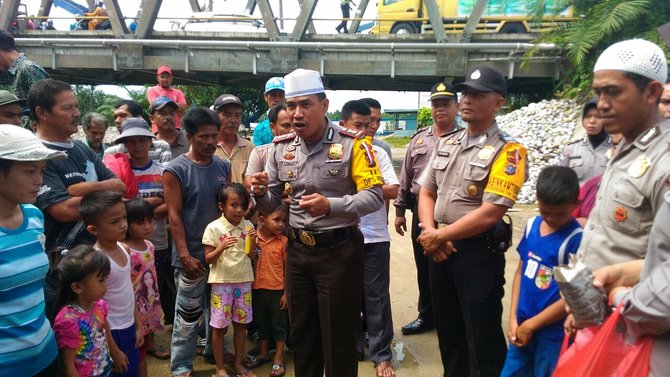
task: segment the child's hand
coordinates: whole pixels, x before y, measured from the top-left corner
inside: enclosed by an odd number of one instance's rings
[[[251,229],[247,231],[247,237],[251,236],[252,237],[257,237],[257,230],[255,229]]]
[[[508,337],[511,343],[515,344],[516,340],[518,325],[517,321],[514,319],[510,319],[508,329]]]
[[[128,366],[129,360],[125,353],[123,353],[117,346],[115,350],[110,350],[110,354],[113,364],[113,369],[114,373],[119,374],[125,374],[128,370]]]
[[[286,293],[284,293],[281,298],[280,301],[280,310],[284,310],[288,309],[287,297]]]
[[[529,321],[527,320],[519,326],[516,332],[516,341],[512,343],[518,347],[522,347],[527,345],[533,337],[534,330],[528,323]]]
[[[136,326],[136,339],[135,346],[136,348],[140,348],[144,343],[144,339],[142,327],[140,326]]]
[[[223,236],[220,238],[220,242],[219,247],[222,247],[224,250],[229,248],[235,245],[237,241],[234,236]]]

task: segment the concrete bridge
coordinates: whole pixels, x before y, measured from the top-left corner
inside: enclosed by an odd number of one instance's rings
[[[157,31],[153,29],[162,0],[142,0],[141,13],[134,17],[124,17],[116,0],[104,0],[111,30],[80,30],[67,32],[52,30],[16,30],[15,37],[20,50],[47,69],[53,77],[80,84],[142,84],[155,82],[155,69],[160,65],[168,65],[173,69],[176,84],[245,86],[260,86],[268,77],[285,74],[298,67],[318,70],[322,73],[325,85],[330,89],[393,90],[427,90],[438,80],[461,81],[469,68],[475,65],[485,64],[497,67],[510,79],[510,91],[535,93],[544,91],[561,75],[561,50],[552,44],[532,45],[533,36],[525,34],[476,34],[467,25],[461,34],[446,35],[442,27],[434,27],[435,33],[422,35],[372,35],[354,33],[361,19],[354,19],[349,34],[318,34],[314,32],[312,16],[318,0],[301,0],[300,13],[292,30],[282,31],[277,24],[278,19],[268,0],[257,0],[264,27],[257,32],[223,32]],[[0,28],[7,28],[17,19],[19,0],[4,0],[0,8]],[[48,17],[53,0],[42,0],[39,17]],[[524,62],[523,56],[531,47],[540,50],[541,54]],[[356,15],[362,15],[368,5],[368,0],[360,0]],[[127,22],[135,19],[137,27],[134,32],[128,31]],[[195,10],[199,5],[197,0],[189,0]],[[436,0],[425,0],[427,6]],[[249,0],[248,8],[257,1]]]

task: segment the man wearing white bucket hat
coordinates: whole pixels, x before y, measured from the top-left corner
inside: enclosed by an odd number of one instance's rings
[[[255,174],[251,180],[252,190],[261,209],[272,201],[280,201],[284,191],[289,192],[291,236],[287,256],[287,288],[294,346],[295,376],[300,377],[322,377],[324,372],[327,377],[356,377],[358,365],[356,347],[362,290],[364,243],[358,225],[360,217],[372,213],[383,206],[382,183],[376,158],[362,131],[348,130],[330,122],[326,117],[329,104],[319,73],[311,70],[298,69],[285,76],[287,107],[295,132],[275,138],[269,154],[265,172]]]

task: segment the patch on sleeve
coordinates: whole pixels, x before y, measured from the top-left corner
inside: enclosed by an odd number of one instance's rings
[[[527,150],[521,144],[510,142],[505,145],[493,163],[487,184],[484,190],[484,192],[502,196],[515,202],[522,186],[525,181],[526,161],[526,156]]]
[[[351,160],[351,176],[359,191],[383,184],[377,160],[371,147],[364,139],[357,139],[354,143]]]

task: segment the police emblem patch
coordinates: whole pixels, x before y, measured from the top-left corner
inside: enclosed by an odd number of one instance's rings
[[[332,160],[339,160],[343,158],[343,148],[342,144],[337,143],[330,145],[328,152],[328,158]]]
[[[637,158],[636,161],[631,164],[628,169],[628,174],[634,178],[638,178],[644,175],[648,168],[650,167],[651,163],[646,156],[642,155]]]
[[[614,219],[618,222],[622,222],[626,220],[627,218],[627,210],[623,207],[617,207],[614,211]]]
[[[495,148],[494,147],[489,145],[490,146],[486,146],[479,151],[477,157],[481,160],[488,160],[492,157],[495,152]]]

